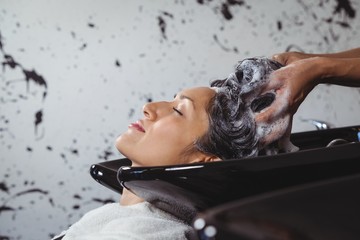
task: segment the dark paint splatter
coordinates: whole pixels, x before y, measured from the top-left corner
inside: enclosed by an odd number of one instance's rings
[[[104,152],[103,153],[99,155],[98,156],[99,160],[100,159],[108,160],[110,156],[114,155],[114,154],[111,150],[107,149],[102,151]]]
[[[21,65],[19,63],[15,62],[15,61],[12,56],[8,55],[9,54],[4,54],[5,61],[3,63],[2,61],[3,71],[5,71],[5,67],[8,66],[12,69],[16,68],[14,67],[20,66],[21,68]]]
[[[300,52],[304,52],[304,50],[298,46],[294,44],[290,44],[290,45],[286,47],[285,52],[296,51]]]
[[[48,146],[45,148],[49,151],[52,151],[54,149],[50,146]]]
[[[34,120],[35,128],[35,133],[37,133],[38,126],[42,121],[43,114],[41,109],[40,111],[39,109],[39,111],[35,113],[35,122]]]
[[[49,239],[53,239],[54,237],[58,235],[58,233],[54,234],[56,233],[50,233],[49,235]]]
[[[29,152],[32,152],[34,150],[30,147],[28,147],[25,149]]]
[[[115,66],[120,67],[121,67],[121,64],[119,60],[116,60],[115,62]]]
[[[23,69],[23,72],[25,76],[25,80],[27,83],[28,86],[29,84],[29,82],[32,81],[37,84],[46,88],[44,89],[47,89],[47,84],[44,78],[40,75],[34,70],[29,71],[25,69]],[[44,100],[47,94],[47,91],[46,90],[43,94],[43,98]]]
[[[172,19],[174,18],[173,14],[172,14],[168,12],[162,11],[160,16],[157,17],[158,21],[158,25],[160,29],[162,37],[164,38],[162,39],[167,39],[166,31],[167,25],[167,24],[164,18],[163,17],[171,18]]]
[[[9,193],[9,190],[5,182],[1,182],[0,185],[0,190],[4,192]]]
[[[10,237],[6,236],[4,236],[0,235],[0,240],[10,240]]]
[[[112,199],[105,199],[93,198],[92,201],[102,203],[103,204],[112,203],[116,202]]]
[[[234,17],[233,16],[229,9],[229,5],[225,3],[223,3],[221,7],[221,12],[223,16],[226,20],[230,20]]]
[[[80,50],[84,50],[87,46],[87,44],[85,43],[78,49]]]
[[[348,0],[336,0],[337,4],[334,8],[333,12],[331,16],[331,17],[324,19],[323,21],[329,24],[333,23],[339,25],[340,27],[349,29],[351,26],[349,22],[349,18],[353,20],[356,16],[356,11],[351,4],[352,3]],[[337,19],[341,19],[342,20],[334,21],[334,15],[338,15]],[[319,5],[320,7],[324,7],[324,3],[322,1]],[[306,11],[310,10],[307,8],[305,8]],[[327,3],[329,2],[324,2]]]
[[[132,107],[129,111],[128,116],[128,118],[132,118],[134,116],[135,112],[135,111]]]
[[[337,6],[335,8],[333,13],[336,14],[341,14],[342,10],[348,17],[352,18],[355,18],[356,14],[356,13],[355,9],[351,6],[351,4],[349,0],[336,0],[337,2]]]
[[[76,36],[76,33],[73,31],[71,31],[71,35],[73,39],[74,38],[75,40]]]
[[[50,205],[54,207],[55,206],[54,202],[52,198],[49,198],[49,201]]]
[[[2,36],[0,32],[0,49],[3,54],[4,57],[4,61],[0,64],[2,64],[3,72],[5,71],[6,67],[9,67],[10,69],[14,69],[18,67],[21,68],[22,71],[24,75],[24,80],[26,81],[27,85],[27,89],[29,92],[29,85],[30,81],[31,81],[40,86],[45,88],[43,95],[44,100],[47,94],[47,83],[45,79],[39,74],[34,70],[28,70],[23,67],[20,63],[16,62],[14,58],[10,55],[6,53],[5,52],[3,46],[4,46],[2,42]],[[11,83],[8,80],[7,84]]]
[[[217,11],[218,13],[218,9],[220,9],[220,12],[224,19],[227,20],[231,20],[233,19],[233,15],[230,8],[236,6],[241,6],[245,5],[245,1],[241,0],[225,0],[227,1],[223,2],[219,5],[214,8],[216,13]],[[197,3],[201,5],[204,5],[204,0],[197,0]],[[207,0],[207,2],[211,2],[211,0]],[[247,6],[247,9],[251,8],[249,7],[251,6]]]
[[[173,14],[172,14],[168,12],[162,11],[162,14],[165,16],[172,18],[174,18]]]
[[[1,31],[0,33],[0,50],[3,51],[3,47],[2,38]]]
[[[42,194],[43,195],[48,195],[48,191],[45,191],[38,188],[35,188],[19,192],[12,196],[6,201],[4,202],[2,206],[0,206],[0,216],[2,212],[9,211],[17,211],[13,207],[7,206],[7,202],[21,196],[29,194],[38,193]],[[55,205],[53,199],[49,197],[48,200],[52,207],[56,206]],[[22,210],[24,209],[21,205],[17,210]],[[34,204],[35,203],[32,199],[30,202],[30,204]]]
[[[10,211],[15,211],[15,209],[11,207],[5,206],[0,206],[0,215],[1,213],[1,212]]]
[[[27,100],[29,98],[21,94],[19,94],[19,98],[22,99]]]
[[[329,33],[330,31],[330,35],[334,41],[338,41],[340,37],[340,35],[336,34],[335,33],[330,27]]]
[[[216,43],[218,43],[218,44],[223,50],[227,52],[232,51],[236,53],[238,53],[238,49],[235,47],[232,49],[231,49],[227,47],[226,47],[221,43],[220,42],[217,36],[217,35],[214,34],[213,37]]]
[[[277,27],[280,32],[282,29],[282,22],[281,21],[277,21]]]
[[[45,191],[41,189],[37,188],[33,188],[31,189],[19,192],[12,196],[6,201],[4,203],[1,207],[7,207],[4,209],[6,209],[10,208],[5,206],[9,200],[25,195],[29,194],[38,193],[42,194],[43,195],[48,195],[48,191]],[[53,206],[53,202],[51,198],[50,197],[49,201]],[[31,185],[33,185],[32,183]],[[21,207],[20,209],[22,209]]]
[[[76,149],[71,149],[71,153],[75,155],[79,155],[78,150]]]
[[[88,23],[88,27],[93,28],[95,27],[95,24],[91,23]]]
[[[350,28],[350,24],[346,22],[338,21],[335,22],[335,23],[344,28]]]
[[[80,195],[76,194],[73,196],[76,200],[77,199],[81,200],[82,198]]]
[[[45,191],[38,188],[33,188],[35,189],[31,189],[24,191],[20,192],[16,194],[15,193],[15,197],[16,197],[27,194],[35,193],[39,193],[44,195],[48,195],[48,191]]]
[[[166,32],[166,23],[162,17],[160,16],[158,16],[158,25],[160,29],[162,36],[165,39],[167,39]]]
[[[241,6],[245,4],[246,3],[242,0],[227,0],[227,3],[230,5],[237,5]]]

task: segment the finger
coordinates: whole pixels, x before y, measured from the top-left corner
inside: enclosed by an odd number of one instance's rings
[[[263,93],[270,91],[274,91],[275,92],[282,87],[284,81],[280,80],[282,75],[282,69],[280,69],[275,71],[270,74],[267,82],[263,87],[261,90],[262,94]]]
[[[278,95],[275,100],[271,105],[271,106],[263,110],[262,112],[258,113],[255,117],[255,121],[258,123],[267,123],[272,122],[278,119],[283,117],[286,113],[288,108],[288,103],[285,101]]]
[[[276,107],[275,109],[273,105],[272,106],[263,111],[259,113],[255,116],[255,122],[259,124],[260,123],[267,123],[271,121],[271,120],[276,118],[276,111],[277,113]]]

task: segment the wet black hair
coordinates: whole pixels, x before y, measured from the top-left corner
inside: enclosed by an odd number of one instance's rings
[[[209,102],[207,111],[209,116],[209,130],[195,142],[195,148],[205,153],[217,156],[223,160],[230,159],[237,159],[247,157],[256,156],[262,147],[259,141],[260,137],[257,131],[254,115],[269,106],[274,100],[276,96],[275,92],[269,92],[260,95],[261,89],[267,82],[269,78],[269,74],[283,66],[279,63],[266,58],[258,57],[260,58],[250,58],[240,61],[235,68],[235,72],[225,79],[212,81],[210,86],[215,88],[216,92],[215,96]]]

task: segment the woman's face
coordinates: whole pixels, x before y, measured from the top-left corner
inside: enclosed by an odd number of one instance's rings
[[[200,137],[207,132],[209,125],[209,118],[206,109],[210,100],[216,93],[213,89],[206,87],[199,87],[184,90],[177,94],[174,100],[169,102],[154,102],[146,104],[143,108],[144,117],[135,123],[130,124],[128,130],[117,138],[116,143],[116,147],[123,155],[132,160],[133,166],[148,166],[161,165],[182,164],[194,162],[213,160],[214,156],[208,156],[198,151],[194,151],[190,155],[186,156],[182,154],[187,147],[193,144]]]

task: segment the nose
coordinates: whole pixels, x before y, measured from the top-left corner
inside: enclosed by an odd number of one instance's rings
[[[167,108],[167,104],[170,104],[166,102],[152,102],[145,104],[143,107],[143,113],[146,119],[151,120],[151,121],[155,120],[165,113]]]

